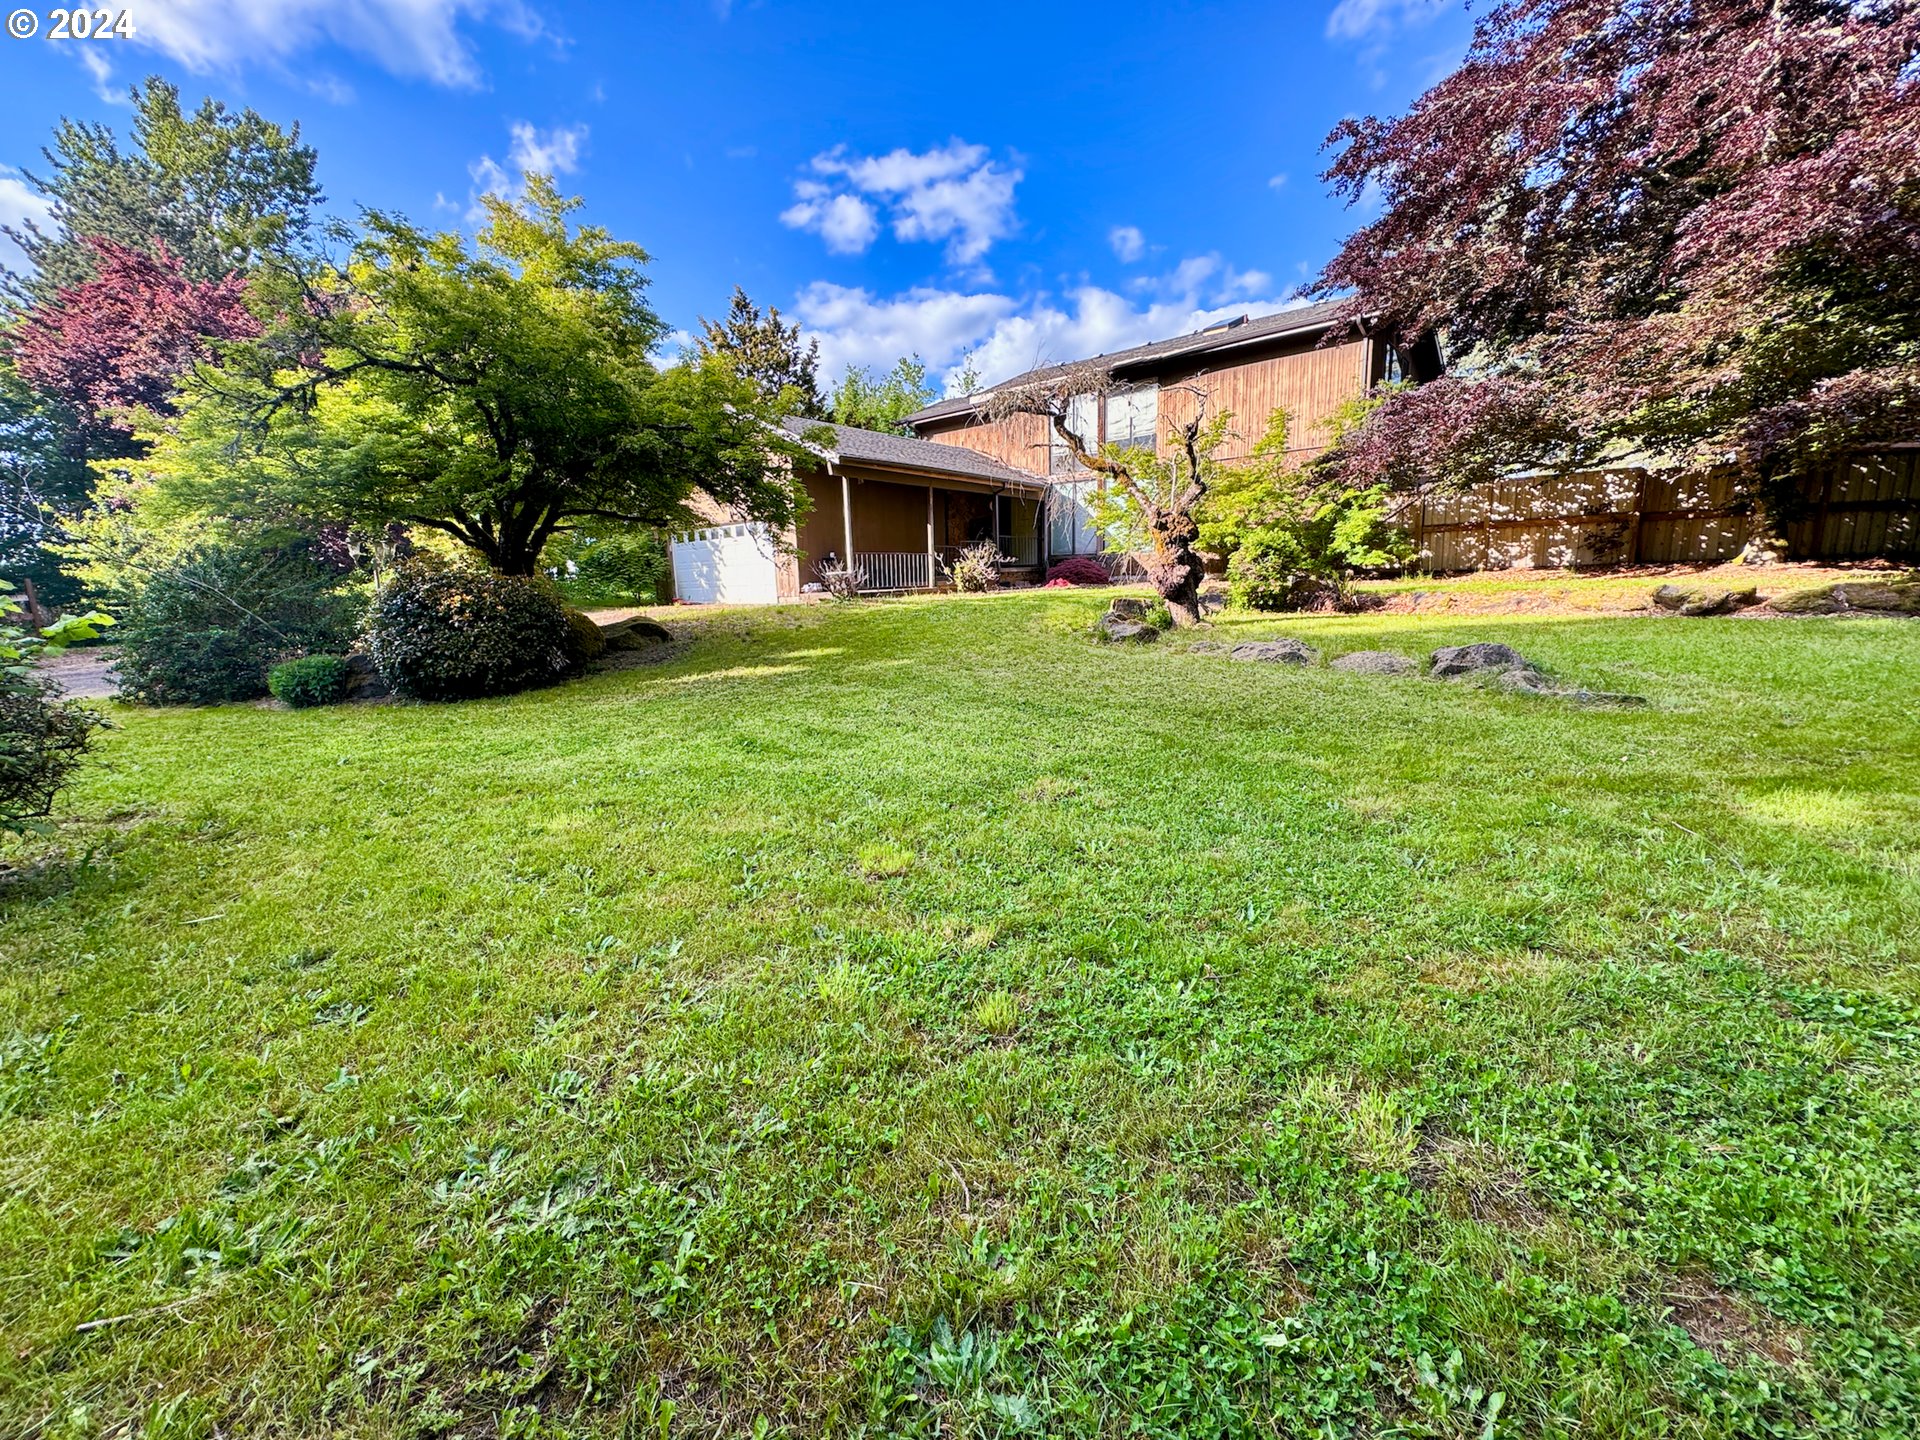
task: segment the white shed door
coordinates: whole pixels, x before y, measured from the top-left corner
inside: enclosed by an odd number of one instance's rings
[[[763,527],[741,524],[705,528],[676,535],[671,546],[671,553],[676,597],[691,603],[768,604],[777,602],[777,569],[773,544]]]

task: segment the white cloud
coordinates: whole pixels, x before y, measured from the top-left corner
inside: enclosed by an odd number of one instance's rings
[[[950,364],[973,342],[1014,311],[1017,302],[1004,295],[919,287],[892,298],[878,298],[866,289],[815,281],[799,293],[792,311],[809,333],[820,340],[824,373],[836,379],[848,364],[887,368],[903,355],[919,354],[935,367]]]
[[[467,215],[470,220],[479,220],[485,213],[479,201],[483,194],[513,199],[525,194],[525,175],[532,173],[553,176],[576,173],[590,129],[585,123],[542,130],[528,122],[518,120],[510,125],[510,142],[506,164],[497,161],[489,154],[483,154],[468,166],[474,189]]]
[[[1270,188],[1277,190],[1284,188],[1288,181],[1289,177],[1287,173],[1281,172],[1270,177],[1267,183]]]
[[[78,58],[90,77],[96,97],[105,103],[126,106],[130,99],[123,89],[114,83],[111,63],[98,45],[81,45],[77,49]]]
[[[168,56],[194,73],[236,72],[249,62],[285,63],[300,52],[329,44],[371,59],[393,74],[451,87],[473,88],[483,79],[464,28],[469,22],[494,24],[528,41],[547,33],[539,16],[520,0],[146,0],[135,8],[135,41]]]
[[[542,131],[528,122],[515,122],[510,127],[511,140],[510,159],[522,172],[551,175],[576,173],[589,129],[585,123]]]
[[[780,215],[781,222],[791,228],[811,231],[822,236],[830,252],[838,254],[858,254],[864,252],[878,234],[878,219],[872,207],[864,200],[852,194],[805,195]],[[802,194],[802,186],[796,186],[796,194]]]
[[[1453,0],[1340,0],[1326,21],[1325,34],[1334,39],[1357,40],[1389,33],[1398,28],[1424,24],[1449,7]]]
[[[920,153],[901,148],[879,156],[851,155],[842,146],[812,157],[808,175],[794,182],[795,203],[779,217],[788,227],[820,233],[835,253],[860,253],[877,237],[879,209],[885,207],[893,234],[901,241],[945,242],[947,262],[959,266],[976,266],[995,242],[1012,234],[1017,224],[1013,197],[1024,172],[991,159],[987,147],[956,140]]]
[[[884,367],[903,354],[919,353],[952,390],[965,361],[970,360],[984,383],[993,384],[1038,365],[1090,357],[1193,331],[1222,319],[1269,313],[1305,302],[1274,295],[1272,278],[1259,270],[1239,270],[1216,254],[1190,258],[1165,275],[1146,278],[1142,298],[1132,299],[1100,286],[1080,285],[1057,297],[1042,293],[1021,299],[1001,293],[920,287],[892,297],[877,297],[868,290],[817,282],[800,291],[793,312],[820,344],[829,373],[837,375],[845,363]]]
[[[51,209],[49,203],[36,193],[13,167],[0,165],[0,226],[22,230],[28,221],[37,222],[42,229],[50,229]],[[0,235],[0,264],[13,269],[24,268],[26,255],[9,240]]]
[[[1146,244],[1143,232],[1136,225],[1115,226],[1109,233],[1109,243],[1116,257],[1124,263],[1135,263],[1145,254]]]

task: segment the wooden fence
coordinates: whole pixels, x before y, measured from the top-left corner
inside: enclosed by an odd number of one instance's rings
[[[1436,572],[1624,564],[1711,563],[1736,557],[1749,537],[1749,518],[1736,506],[1732,476],[1725,471],[1602,471],[1557,478],[1526,479],[1470,492],[1424,499],[1406,517],[1424,569]],[[1824,559],[1920,556],[1920,447],[1907,447],[1860,459],[1807,482],[1784,532],[1793,558]]]

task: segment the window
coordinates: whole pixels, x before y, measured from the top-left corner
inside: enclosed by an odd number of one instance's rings
[[[1097,397],[1092,395],[1079,395],[1071,398],[1068,405],[1067,426],[1087,450],[1097,447],[1098,425]],[[1071,474],[1079,469],[1068,446],[1056,435],[1050,435],[1050,474]]]
[[[1124,448],[1140,448],[1150,451],[1157,450],[1157,385],[1148,383],[1113,392],[1106,399],[1106,444]]]

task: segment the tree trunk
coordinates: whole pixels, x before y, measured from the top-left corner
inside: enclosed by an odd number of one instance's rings
[[[1146,565],[1150,582],[1167,605],[1175,626],[1184,629],[1200,622],[1199,587],[1204,574],[1203,564],[1194,548],[1199,528],[1190,515],[1156,514],[1149,519],[1149,530],[1152,546]]]

